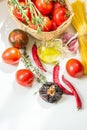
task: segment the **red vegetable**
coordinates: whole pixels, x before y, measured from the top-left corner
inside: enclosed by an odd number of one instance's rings
[[[34,80],[34,74],[30,71],[32,70],[25,69],[21,69],[17,71],[16,74],[16,79],[17,83],[23,86],[28,87],[32,86],[32,84]]]
[[[64,21],[68,19],[69,16],[65,14],[67,14],[67,9],[64,7],[60,7],[56,9],[55,10],[53,14],[53,18],[58,26],[60,26]]]
[[[8,38],[10,43],[15,47],[19,49],[21,49],[25,47],[26,47],[26,46],[28,42],[28,36],[26,32],[20,29],[16,29],[12,30],[9,34],[9,37]]]
[[[56,30],[58,26],[57,25],[55,21],[54,20],[50,21],[52,22],[51,31],[52,31]]]
[[[17,8],[14,8],[13,13],[17,19],[24,23],[26,23],[26,19],[25,19]],[[24,6],[27,8],[22,8],[26,15],[29,19],[30,21],[31,19],[31,15],[29,7],[28,9],[26,6],[26,2],[19,2],[20,6],[21,6],[25,7]]]
[[[79,60],[72,58],[73,59],[69,59],[66,64],[66,69],[69,75],[76,78],[81,77],[83,74],[83,66],[81,62]]]
[[[48,32],[49,31],[50,31],[52,26],[52,22],[49,17],[45,16],[44,17],[43,21],[44,27],[43,25],[42,31]]]
[[[53,11],[56,11],[54,10],[60,7],[64,7],[64,5],[57,1],[55,2],[53,2]]]
[[[18,49],[14,47],[10,47],[6,49],[2,54],[2,58],[5,63],[10,64],[15,64],[19,63],[20,57],[21,59],[21,54],[19,50],[20,49]]]
[[[46,15],[50,13],[53,7],[53,5],[51,1],[49,0],[45,1],[47,0],[36,0],[35,3],[35,5],[41,13],[41,14]]]
[[[32,48],[32,55],[35,62],[38,67],[42,70],[46,72],[45,68],[44,68],[39,59],[37,52],[37,47],[35,43]]]
[[[53,71],[53,81],[62,89],[64,93],[69,95],[73,95],[74,94],[65,88],[63,86],[60,82],[59,79],[59,72],[60,68],[59,65],[55,65],[57,66],[54,66]]]
[[[65,75],[62,75],[62,79],[65,84],[70,88],[75,97],[77,105],[78,110],[82,108],[82,103],[80,98],[76,90],[72,84],[63,76]]]
[[[34,23],[33,24],[31,19],[29,26],[31,28],[35,30],[37,30],[38,26]]]

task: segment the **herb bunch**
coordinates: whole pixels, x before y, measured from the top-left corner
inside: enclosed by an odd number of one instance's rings
[[[22,55],[22,61],[24,64],[24,65],[26,68],[31,70],[34,74],[36,78],[36,81],[42,84],[46,82],[47,82],[47,80],[45,76],[41,73],[39,69],[32,65],[31,59],[29,55],[27,54],[26,49],[24,49],[24,53]]]
[[[30,9],[32,23],[36,25],[37,25],[37,32],[40,33],[44,25],[43,21],[43,17],[39,10],[38,10],[34,4],[31,0],[26,0],[26,5],[24,6]],[[9,0],[9,3],[13,5],[13,7],[17,8],[22,15],[25,19],[27,24],[29,25],[30,24],[30,20],[26,15],[23,9],[22,5],[19,4],[18,0]],[[42,24],[41,25],[41,23],[42,23]]]

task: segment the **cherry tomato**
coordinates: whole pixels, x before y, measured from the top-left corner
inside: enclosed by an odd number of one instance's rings
[[[31,86],[34,80],[34,75],[31,70],[25,69],[21,69],[17,71],[16,74],[16,79],[17,83],[23,86],[27,87]]]
[[[15,47],[19,49],[21,49],[25,47],[26,47],[26,46],[28,42],[28,36],[26,32],[22,30],[18,29],[13,29],[15,30],[11,31],[8,38],[11,44]]]
[[[56,30],[58,26],[57,25],[55,21],[53,19],[52,22],[51,31],[52,31]]]
[[[36,6],[40,12],[44,15],[46,15],[50,13],[53,7],[53,5],[51,1],[49,0],[48,1],[44,0],[36,0],[35,3]]]
[[[6,49],[2,54],[2,58],[5,63],[11,64],[15,64],[19,62],[21,55],[20,51],[18,49],[14,47],[10,47]]]
[[[17,0],[20,2],[25,2],[25,0]]]
[[[53,18],[57,25],[59,26],[66,20],[67,20],[69,16],[65,14],[67,14],[67,9],[64,7],[60,7],[56,9],[55,10],[53,14]]]
[[[58,8],[61,7],[65,6],[59,2],[55,1],[57,2],[53,2],[53,11]]]
[[[52,24],[52,20],[51,22],[50,18],[45,16],[43,20],[44,27],[43,27],[42,31],[50,31]]]
[[[35,3],[35,0],[30,0],[34,3]]]
[[[13,12],[13,13],[17,19],[24,23],[26,23],[26,19],[25,19],[17,8],[15,8]],[[30,20],[31,18],[31,16],[30,9],[25,7],[23,9],[26,15]],[[27,4],[24,2],[20,2],[18,3],[22,6],[25,6]]]
[[[31,28],[35,30],[37,30],[37,27],[39,27],[35,24],[31,22],[33,21],[30,21],[29,26]]]
[[[83,66],[81,62],[79,60],[72,58],[73,59],[69,59],[66,64],[66,70],[70,76],[75,77],[81,77],[83,74]]]

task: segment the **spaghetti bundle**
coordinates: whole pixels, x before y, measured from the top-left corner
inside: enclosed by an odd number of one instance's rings
[[[87,26],[86,11],[86,7],[85,2],[80,0],[76,0],[76,1],[72,3],[72,6],[71,4],[74,14],[72,21],[72,23],[78,33],[78,38],[79,42],[80,52],[81,59],[84,69],[84,74],[87,74]]]

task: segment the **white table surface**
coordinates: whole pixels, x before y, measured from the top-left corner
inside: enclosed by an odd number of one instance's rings
[[[85,77],[81,79],[76,79],[72,78],[67,75],[66,75],[69,80],[74,84],[77,90],[78,90],[82,100],[83,106],[82,110],[78,111],[76,108],[76,104],[75,99],[74,97],[70,96],[63,95],[62,99],[56,104],[50,104],[45,102],[41,99],[40,98],[38,94],[33,96],[34,92],[38,89],[38,84],[34,82],[34,86],[32,88],[28,88],[20,87],[15,81],[15,74],[16,70],[24,66],[20,63],[19,66],[11,66],[4,63],[3,62],[1,58],[1,55],[4,50],[5,49],[10,46],[8,40],[8,35],[11,30],[17,27],[14,21],[11,19],[7,9],[6,0],[0,0],[0,130],[87,130],[87,77]],[[51,80],[52,76],[48,79]],[[72,0],[69,1],[72,2]]]

